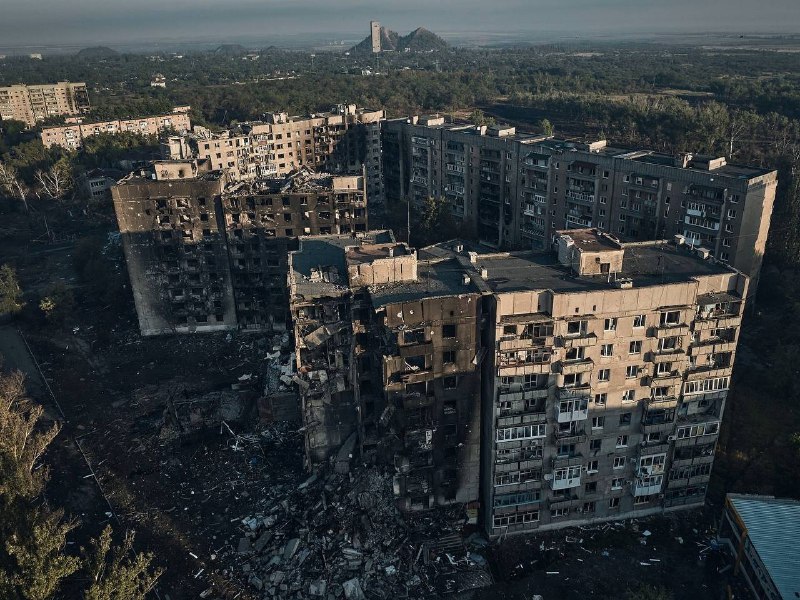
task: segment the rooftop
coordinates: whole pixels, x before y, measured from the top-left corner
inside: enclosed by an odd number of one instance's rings
[[[374,309],[395,303],[417,301],[422,299],[467,294],[480,294],[479,288],[470,280],[465,284],[464,279],[466,272],[456,258],[418,262],[417,270],[418,274],[417,280],[372,286],[368,287]]]
[[[555,254],[523,252],[477,256],[475,265],[477,269],[485,268],[487,275],[484,279],[492,291],[497,293],[542,289],[549,289],[555,292],[573,292],[609,289],[609,275],[577,276],[567,267],[560,264]],[[664,242],[653,244],[624,245],[623,270],[615,275],[614,280],[631,279],[634,287],[658,285],[692,280],[695,276],[730,273],[732,268],[712,260],[703,260],[685,248]]]
[[[762,496],[754,496],[735,494],[728,494],[727,499],[741,519],[747,530],[748,536],[782,598],[787,599],[794,599],[800,596],[800,542],[800,501]]]
[[[290,294],[309,297],[336,296],[343,294],[348,288],[347,266],[345,250],[349,247],[373,244],[394,244],[394,234],[388,230],[368,231],[364,236],[356,237],[349,235],[332,235],[300,236],[299,241],[299,250],[289,253],[290,277]]]
[[[377,244],[366,244],[356,247],[348,248],[346,252],[346,261],[348,265],[355,264],[369,263],[377,259],[389,258],[397,256],[404,256],[409,254],[407,247],[403,244],[399,243],[379,243]]]

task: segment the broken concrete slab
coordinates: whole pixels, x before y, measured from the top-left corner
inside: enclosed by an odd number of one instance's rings
[[[262,552],[263,550],[271,540],[273,536],[273,532],[263,532],[259,537],[253,545],[253,549],[258,553]]]
[[[346,600],[364,600],[365,597],[358,578],[353,578],[342,583],[343,587]]]
[[[251,551],[251,544],[250,539],[246,537],[243,537],[239,539],[237,550],[238,554],[249,554]]]
[[[286,544],[284,548],[284,560],[289,560],[293,557],[300,545],[300,540],[297,538],[291,538]]]

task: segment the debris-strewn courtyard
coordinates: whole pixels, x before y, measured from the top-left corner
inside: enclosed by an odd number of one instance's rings
[[[111,342],[99,352],[91,324],[54,339],[35,335],[28,338],[70,423],[53,451],[52,496],[83,521],[91,533],[110,519],[137,530],[139,546],[153,550],[157,563],[168,568],[159,586],[160,598],[423,598],[447,596],[466,598],[548,598],[621,597],[645,584],[668,588],[676,598],[723,597],[730,572],[719,573],[725,563],[711,544],[713,521],[717,511],[677,513],[673,516],[507,538],[492,546],[464,522],[463,511],[429,513],[414,519],[403,518],[393,505],[391,474],[353,461],[349,472],[337,472],[333,465],[318,475],[309,475],[302,467],[302,437],[297,423],[262,423],[254,397],[259,376],[271,377],[272,365],[286,355],[285,338],[229,335],[141,339],[128,323],[110,332]],[[110,507],[90,476],[80,453],[70,450],[73,435],[97,475]]]

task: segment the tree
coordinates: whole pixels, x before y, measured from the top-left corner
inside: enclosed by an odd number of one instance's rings
[[[28,187],[20,177],[15,167],[0,161],[0,190],[9,197],[16,198],[22,202],[27,212],[29,210],[27,199],[29,192]]]
[[[61,281],[54,283],[48,290],[47,293],[41,300],[39,306],[42,311],[48,320],[57,324],[61,324],[72,309],[75,304],[74,296],[71,290]]]
[[[469,120],[474,124],[478,126],[487,125],[494,125],[495,121],[493,117],[487,117],[483,111],[479,109],[475,109],[470,115]]]
[[[0,314],[15,314],[22,310],[24,303],[21,301],[22,297],[22,291],[17,279],[14,269],[9,264],[4,264],[0,269]]]
[[[548,136],[552,136],[554,133],[554,129],[552,123],[546,118],[541,120],[540,125],[544,135]]]
[[[412,227],[410,239],[414,246],[421,247],[450,239],[458,234],[457,228],[451,212],[452,207],[445,197],[428,197],[420,210],[415,207],[416,217],[412,216],[412,223],[419,223],[417,228]]]
[[[73,186],[74,180],[72,172],[72,168],[68,160],[64,157],[53,164],[48,170],[38,169],[34,175],[39,187],[39,193],[52,200],[61,200],[70,192]]]
[[[60,431],[58,424],[43,427],[40,421],[43,414],[43,408],[26,397],[23,374],[15,372],[10,374],[0,373],[0,598],[7,600],[52,600],[63,595],[63,587],[70,578],[84,572],[83,581],[89,580],[88,586],[80,596],[85,600],[143,600],[152,589],[161,573],[159,569],[151,570],[152,555],[133,553],[134,534],[127,533],[122,545],[112,549],[112,533],[110,527],[106,528],[98,540],[93,540],[93,549],[80,555],[66,552],[67,537],[79,524],[73,520],[65,520],[62,510],[52,510],[40,499],[48,478],[48,470],[42,463],[42,458],[48,446]]]

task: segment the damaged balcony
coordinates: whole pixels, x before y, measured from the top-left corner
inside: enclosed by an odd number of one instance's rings
[[[552,490],[563,490],[581,487],[581,475],[582,467],[579,463],[574,465],[561,467],[554,470],[550,475],[550,486]],[[574,498],[570,497],[560,501],[572,500]],[[576,494],[574,499],[578,499]]]
[[[663,474],[656,475],[637,477],[633,484],[632,492],[634,497],[648,496],[661,493],[664,478]]]
[[[560,424],[586,420],[588,417],[588,396],[579,396],[579,397],[568,399],[561,399],[556,407],[555,413],[556,421]]]

